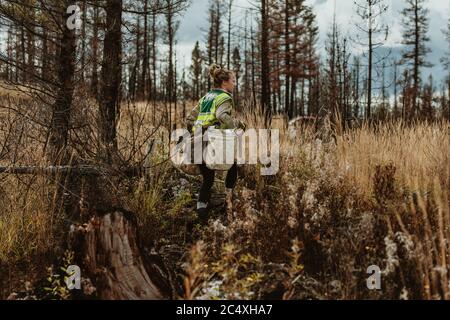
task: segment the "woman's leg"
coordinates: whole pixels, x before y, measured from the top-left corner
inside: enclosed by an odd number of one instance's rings
[[[225,182],[225,187],[228,189],[233,189],[235,186],[237,180],[238,174],[238,168],[236,163],[228,170]]]
[[[211,190],[214,182],[215,172],[214,170],[210,170],[204,163],[199,166],[203,181],[199,194],[198,203],[198,205],[202,206],[202,204],[205,208],[210,199],[211,195]]]
[[[227,223],[231,223],[233,219],[233,190],[235,186],[237,179],[238,174],[237,169],[237,165],[236,163],[228,170],[225,182],[226,192],[226,205],[227,219]]]

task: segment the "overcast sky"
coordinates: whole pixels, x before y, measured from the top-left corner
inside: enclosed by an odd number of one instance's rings
[[[193,0],[191,5],[181,18],[180,28],[177,35],[178,43],[178,55],[180,64],[190,65],[190,54],[196,41],[199,41],[203,46],[206,38],[205,31],[208,26],[207,14],[208,6],[208,0]],[[450,14],[450,1],[444,0],[427,0],[427,6],[430,11],[430,28],[429,35],[431,39],[429,45],[432,50],[428,57],[428,61],[434,64],[434,67],[429,69],[423,69],[423,76],[426,77],[432,72],[438,82],[445,76],[439,60],[443,55],[448,46],[445,42],[445,38],[441,30],[445,28]],[[405,1],[401,0],[385,0],[385,3],[389,5],[389,10],[385,16],[385,20],[390,29],[390,34],[387,42],[387,46],[392,47],[395,53],[401,52],[402,29],[400,12],[404,6]],[[317,17],[317,21],[320,31],[320,39],[318,45],[319,52],[323,54],[325,36],[331,25],[333,18],[334,0],[307,0],[307,4],[311,4]],[[336,11],[337,22],[343,32],[350,37],[354,36],[354,23],[358,20],[354,12],[354,0],[337,0]],[[233,24],[240,24],[243,20],[243,14],[246,10],[241,7],[251,7],[249,0],[235,0],[233,9],[234,17]]]

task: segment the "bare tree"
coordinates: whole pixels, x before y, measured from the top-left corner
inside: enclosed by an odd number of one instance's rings
[[[152,56],[152,88],[153,110],[153,122],[155,122],[156,107],[157,93],[157,76],[156,78],[157,72],[157,49],[156,45],[157,39],[157,16],[155,10],[152,14],[151,40]]]
[[[233,0],[228,0],[228,22],[227,49],[227,69],[230,69],[231,59],[231,44],[232,24],[232,16]]]
[[[175,19],[175,14],[171,5],[170,4],[171,0],[166,0],[169,9],[165,15],[166,21],[166,31],[167,39],[166,43],[169,47],[168,52],[168,65],[167,88],[167,99],[169,106],[167,116],[168,127],[171,128],[172,126],[172,103],[174,102],[175,82],[174,59],[174,55],[175,35],[178,25]]]
[[[410,68],[413,88],[412,95],[412,108],[410,117],[415,117],[418,112],[418,99],[420,88],[421,79],[420,78],[420,69],[423,67],[431,67],[432,65],[426,61],[426,55],[432,50],[427,47],[427,42],[430,40],[427,34],[429,26],[429,20],[428,16],[429,10],[425,8],[425,0],[406,0],[406,7],[402,11],[404,31],[403,32],[403,43],[406,47],[402,57],[402,62]]]
[[[91,92],[98,100],[99,89],[98,66],[99,64],[99,41],[100,43],[99,36],[100,14],[99,12],[100,10],[98,6],[93,6],[93,32],[91,40],[92,60],[91,88]]]
[[[68,28],[65,23],[69,15],[64,10],[70,5],[70,1],[66,0],[60,9],[63,14],[61,17],[61,25],[62,33],[59,46],[58,67],[58,83],[60,84],[53,107],[53,111],[51,124],[51,128],[49,136],[49,155],[52,163],[61,162],[66,163],[68,160],[67,148],[70,121],[74,88],[75,62],[76,56],[76,50],[75,31]]]
[[[260,42],[260,48],[261,70],[261,95],[260,102],[263,109],[266,113],[266,122],[270,119],[271,114],[270,91],[270,78],[269,80],[270,72],[269,49],[269,44],[268,23],[269,19],[268,12],[268,0],[261,0],[260,7],[260,15],[261,19],[260,28],[261,33]]]
[[[381,22],[382,16],[388,9],[388,6],[386,5],[384,0],[360,0],[359,2],[355,1],[356,12],[362,22],[362,23],[355,25],[364,36],[359,38],[355,41],[359,44],[366,47],[367,49],[365,53],[367,56],[367,96],[366,117],[370,119],[372,111],[374,72],[374,68],[388,57],[386,56],[375,62],[375,51],[382,46],[387,39],[389,31],[389,29],[387,25]]]
[[[103,53],[102,72],[101,77],[102,81],[100,108],[100,133],[105,160],[109,163],[113,163],[113,157],[117,157],[117,140],[116,127],[117,121],[120,111],[120,99],[122,72],[122,66],[121,62],[122,56],[122,34],[121,30],[122,20],[122,0],[107,0],[105,11],[106,15],[105,36]]]
[[[149,69],[149,50],[148,32],[149,34],[148,25],[148,4],[149,0],[144,0],[144,9],[145,13],[144,16],[143,39],[143,60],[142,71],[139,83],[139,91],[140,97],[146,99],[148,95],[149,83],[148,75]]]

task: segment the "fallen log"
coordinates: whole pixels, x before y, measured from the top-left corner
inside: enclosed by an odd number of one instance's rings
[[[149,169],[144,166],[131,166],[118,168],[86,165],[70,166],[66,165],[64,166],[8,166],[10,167],[0,166],[0,174],[13,174],[24,175],[28,174],[37,175],[49,175],[66,174],[71,173],[81,175],[92,175],[96,176],[105,175],[110,175],[117,176],[122,175],[131,177],[135,176],[139,176],[145,173]]]

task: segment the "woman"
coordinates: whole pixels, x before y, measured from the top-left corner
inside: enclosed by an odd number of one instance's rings
[[[236,84],[236,78],[234,72],[222,68],[215,64],[210,67],[210,74],[213,85],[213,89],[200,99],[198,104],[187,118],[187,124],[188,130],[193,132],[200,129],[205,132],[208,127],[214,126],[220,129],[228,129],[245,128],[242,122],[234,118],[233,112],[234,106],[232,95]],[[211,195],[211,191],[214,181],[215,171],[208,168],[204,162],[199,167],[203,180],[198,199],[197,206],[197,213],[200,220],[205,223],[208,218],[208,205]],[[231,210],[232,192],[237,180],[237,165],[235,164],[228,170],[225,182],[227,203],[228,211]]]

